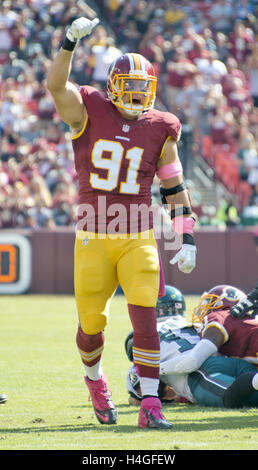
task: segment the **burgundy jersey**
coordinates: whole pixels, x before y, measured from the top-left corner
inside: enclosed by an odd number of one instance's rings
[[[252,318],[248,315],[246,315],[241,319],[233,318],[228,310],[220,310],[222,311],[213,312],[204,317],[203,322],[203,328],[201,333],[202,337],[204,333],[209,327],[216,327],[223,333],[224,339],[223,345],[219,348],[219,352],[223,355],[241,358],[258,365],[258,318]]]
[[[78,175],[79,185],[79,222],[77,226],[79,229],[102,233],[108,232],[133,233],[150,229],[153,225],[152,214],[150,210],[151,204],[151,188],[157,167],[157,163],[162,153],[163,145],[170,136],[175,142],[180,138],[181,124],[177,117],[172,114],[152,109],[142,115],[138,119],[132,120],[124,119],[114,105],[95,88],[88,86],[82,86],[80,91],[88,113],[88,118],[85,129],[72,139],[75,158],[75,167]]]

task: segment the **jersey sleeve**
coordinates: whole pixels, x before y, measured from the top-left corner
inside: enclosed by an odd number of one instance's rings
[[[201,332],[201,334],[202,338],[204,334],[209,328],[214,327],[218,329],[223,335],[223,344],[227,342],[228,341],[230,332],[229,333],[228,328],[225,324],[225,320],[224,316],[219,313],[221,312],[213,312],[211,313],[205,317],[204,316],[203,328]]]
[[[103,101],[105,101],[105,97],[104,96],[100,91],[93,87],[89,86],[81,86],[79,90],[81,94],[82,98],[87,110],[88,115],[91,116],[97,116],[101,115],[101,109],[103,109]]]
[[[164,113],[164,120],[166,128],[167,134],[167,138],[171,138],[176,142],[180,141],[181,131],[181,125],[180,121],[176,116],[171,113]]]

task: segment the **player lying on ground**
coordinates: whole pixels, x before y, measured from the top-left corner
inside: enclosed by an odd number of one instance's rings
[[[199,346],[201,339],[197,330],[191,323],[186,322],[184,314],[185,310],[185,302],[182,293],[174,287],[166,286],[166,295],[158,301],[156,310],[157,314],[161,350],[160,371],[161,385],[159,390],[161,400],[167,402],[176,401],[184,399],[202,406],[212,406],[230,408],[245,407],[258,407],[258,372],[256,366],[239,358],[219,356],[213,356],[204,361],[197,370],[189,374],[182,371],[177,366],[177,374],[173,371],[175,363],[178,366],[194,347]],[[130,395],[129,404],[140,405],[141,397],[140,385],[136,367],[132,366],[128,372],[127,381],[127,389]],[[125,348],[129,360],[133,361],[133,331],[126,337]]]
[[[151,212],[151,188],[155,174],[160,178],[162,197],[170,212],[174,230],[181,236],[183,244],[172,260],[182,272],[189,273],[194,269],[196,261],[196,249],[193,235],[194,219],[188,194],[183,178],[182,166],[178,156],[177,143],[180,137],[181,125],[177,117],[172,114],[154,109],[157,81],[152,64],[141,55],[133,53],[124,54],[111,65],[107,78],[107,96],[91,86],[78,87],[69,81],[74,51],[79,40],[87,36],[98,23],[98,19],[77,18],[69,28],[61,48],[53,62],[47,78],[47,86],[53,97],[56,108],[62,120],[70,126],[79,184],[79,197],[78,220],[75,243],[74,284],[79,321],[77,344],[86,373],[85,382],[89,390],[97,419],[103,424],[116,424],[117,412],[102,367],[102,356],[104,348],[104,332],[107,322],[110,302],[119,282],[123,290],[128,304],[128,310],[134,333],[134,349],[143,397],[137,425],[142,428],[172,428],[161,413],[161,403],[158,397],[160,344],[157,331],[155,309],[160,287],[160,263],[157,241],[154,236]],[[136,353],[143,350],[146,354],[138,362]],[[119,220],[115,217],[119,206]],[[146,207],[145,211],[141,211],[142,206]]]
[[[235,318],[231,316],[230,309],[236,305],[241,301],[245,300],[247,296],[244,292],[233,286],[225,285],[219,285],[202,294],[198,306],[194,309],[192,317],[192,322],[198,330],[202,339],[199,344],[189,351],[178,363],[174,364],[175,371],[180,370],[188,373],[192,372],[201,366],[205,359],[218,352],[223,355],[233,357],[239,357],[257,366],[258,364],[258,317],[254,315],[255,311],[251,311],[241,318]]]

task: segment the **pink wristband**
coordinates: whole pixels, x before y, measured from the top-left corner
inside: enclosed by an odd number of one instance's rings
[[[160,180],[164,180],[180,175],[182,175],[183,171],[181,162],[180,161],[176,161],[178,162],[168,164],[161,167],[156,173]]]
[[[193,235],[193,230],[195,222],[195,220],[191,217],[185,217],[181,216],[174,219],[173,220],[173,227],[174,231],[180,235],[183,233],[187,233],[188,234]]]

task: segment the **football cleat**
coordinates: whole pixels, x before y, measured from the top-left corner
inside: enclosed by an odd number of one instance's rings
[[[102,424],[116,424],[118,415],[116,408],[112,401],[111,396],[111,392],[109,389],[106,379],[103,375],[99,380],[95,381],[90,380],[88,377],[85,377],[85,382],[88,387],[90,394],[95,414],[98,420]]]
[[[160,398],[152,397],[142,399],[141,406],[139,414],[138,427],[142,428],[161,429],[172,429],[172,424],[168,422],[162,414],[161,411],[162,406],[161,405],[161,401],[158,399]]]

